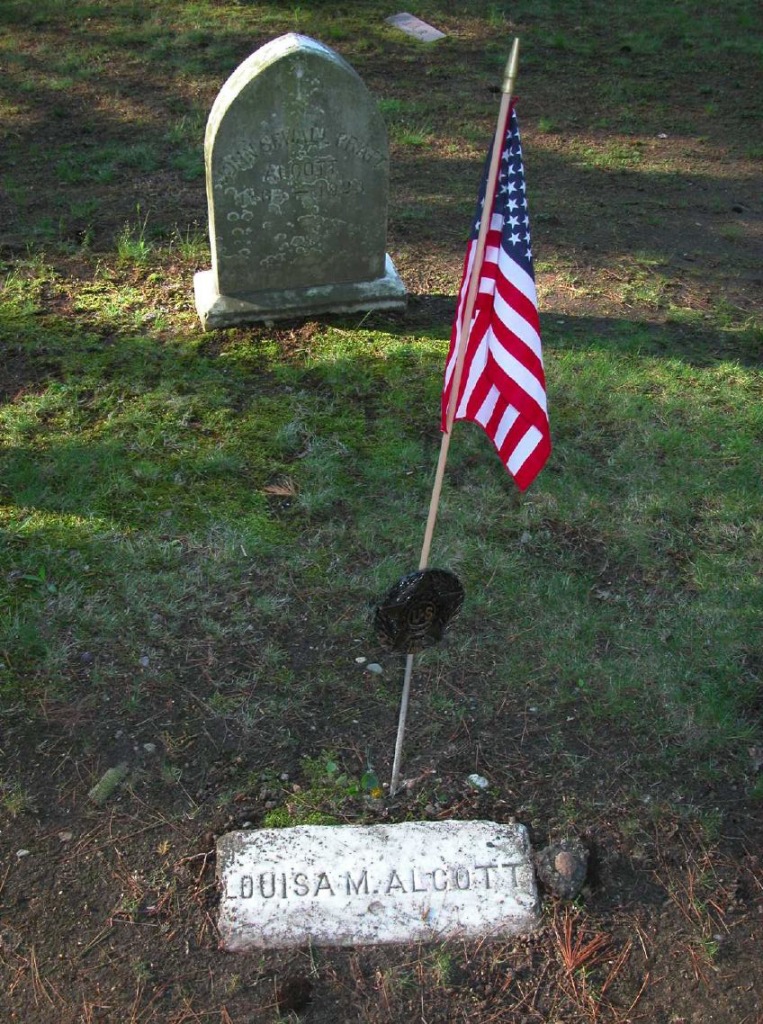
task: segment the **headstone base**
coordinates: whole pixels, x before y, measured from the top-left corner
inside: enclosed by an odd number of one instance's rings
[[[196,308],[205,330],[224,328],[246,323],[298,318],[329,313],[349,313],[382,309],[404,309],[406,305],[406,289],[390,257],[386,255],[385,275],[377,280],[257,292],[247,296],[231,296],[220,294],[215,286],[212,270],[197,272],[194,277],[194,287]]]

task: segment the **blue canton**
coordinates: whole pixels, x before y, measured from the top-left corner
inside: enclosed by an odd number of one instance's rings
[[[529,276],[534,278],[528,208],[520,139],[516,112],[512,107],[500,164],[493,212],[504,217],[501,244],[504,250]],[[491,157],[489,151],[481,184],[478,204],[472,228],[471,240],[477,239],[484,205],[488,171]]]

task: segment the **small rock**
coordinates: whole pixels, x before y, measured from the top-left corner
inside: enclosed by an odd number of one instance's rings
[[[554,860],[554,870],[567,881],[573,880],[578,869],[578,861],[570,852],[565,850],[557,854]]]
[[[139,664],[144,668],[148,667],[150,663],[150,660],[148,656],[142,656],[139,660]]]
[[[382,674],[384,670],[380,664],[376,663],[370,663],[366,666],[366,670],[374,674]]]
[[[69,830],[58,832],[58,837],[60,841],[64,843],[72,840],[73,836],[73,832]]]
[[[484,777],[476,773],[468,776],[467,781],[473,787],[480,790],[486,790],[489,786],[489,781]]]
[[[128,774],[128,765],[123,762],[105,771],[98,783],[92,787],[88,793],[88,798],[94,803],[99,806],[105,804]]]
[[[547,891],[566,900],[573,900],[579,893],[586,879],[588,867],[588,851],[577,839],[565,840],[551,844],[536,854],[536,866],[538,877]]]
[[[367,660],[368,659],[364,656],[359,656],[355,658],[355,662],[358,664],[365,664]]]

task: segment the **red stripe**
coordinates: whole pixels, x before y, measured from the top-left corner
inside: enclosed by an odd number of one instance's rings
[[[459,418],[475,419],[493,385],[488,375],[484,373],[479,377],[466,408],[465,415]]]
[[[548,420],[546,411],[515,381],[499,366],[492,355],[488,353],[488,363],[486,372],[508,403],[514,406],[528,421],[536,426],[543,432],[548,429]],[[545,386],[544,378],[541,378],[541,383]]]
[[[520,417],[513,425],[500,448],[496,444],[495,431],[509,405],[499,398],[495,412],[489,424],[485,431],[506,469],[513,476],[518,487],[524,492],[538,474],[549,457],[551,450],[549,433],[544,431],[535,448],[515,473],[511,473],[509,462],[517,443],[523,439],[528,429],[528,424]]]
[[[502,274],[497,281],[497,290],[502,299],[540,334],[539,318],[537,308],[532,300],[511,281]]]
[[[545,464],[551,452],[551,444],[549,435],[545,433],[532,453],[515,474],[512,474],[518,487],[523,491],[531,484]]]
[[[494,316],[491,324],[494,337],[505,351],[512,356],[542,383],[544,379],[544,371],[543,364],[536,354],[526,343],[507,327],[505,323],[496,316]]]
[[[509,460],[515,449],[524,438],[530,426],[527,420],[521,414],[512,425],[498,450],[502,460],[507,467]]]
[[[509,407],[508,404],[502,396],[498,396],[494,410],[484,429],[495,445],[495,439],[498,429],[503,418]]]

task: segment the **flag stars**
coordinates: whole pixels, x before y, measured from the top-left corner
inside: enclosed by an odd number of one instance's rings
[[[522,151],[516,126],[515,116],[513,114],[502,151],[494,194],[491,200],[485,193],[486,183],[484,179],[473,226],[473,238],[476,238],[485,220],[485,213],[489,212],[488,220],[493,224],[493,218],[500,217],[502,222],[501,244],[505,252],[532,275],[532,257],[530,245],[529,220]],[[484,204],[488,197],[487,212]]]

